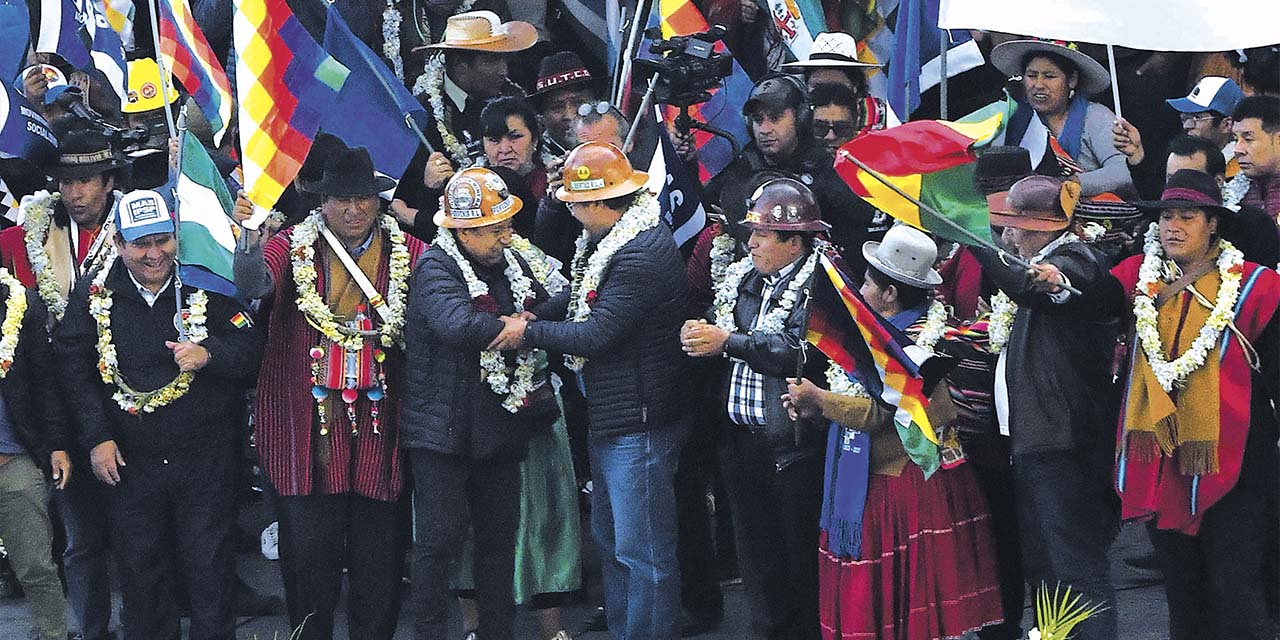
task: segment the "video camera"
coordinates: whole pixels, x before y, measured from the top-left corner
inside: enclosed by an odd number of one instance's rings
[[[102,131],[110,141],[111,146],[115,149],[122,151],[141,146],[151,137],[151,133],[144,127],[125,128],[117,126],[105,120],[101,115],[85,104],[84,95],[78,87],[69,87],[54,100],[53,104],[59,107],[68,114],[86,121],[89,125]]]
[[[725,30],[724,26],[716,25],[704,32],[662,40],[661,29],[657,27],[646,30],[645,35],[652,41],[648,52],[662,56],[658,58],[637,58],[634,63],[639,69],[650,72],[655,81],[653,101],[682,108],[710,100],[709,90],[720,84],[721,80],[732,73],[732,56],[727,53],[716,53],[714,45],[724,37]],[[647,81],[638,88],[648,85]]]

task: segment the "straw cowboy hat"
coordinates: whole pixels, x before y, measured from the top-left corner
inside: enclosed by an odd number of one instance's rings
[[[881,66],[857,60],[857,42],[850,34],[842,32],[825,32],[818,35],[813,43],[808,60],[785,63],[781,67],[789,69],[827,68],[876,67]]]
[[[437,43],[419,47],[413,50],[464,50],[497,53],[509,53],[521,51],[532,47],[538,39],[536,30],[530,23],[519,21],[502,22],[496,14],[490,11],[473,11],[455,15],[448,18],[442,40]]]

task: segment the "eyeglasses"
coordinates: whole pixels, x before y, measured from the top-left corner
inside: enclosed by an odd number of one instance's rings
[[[823,138],[827,136],[829,132],[834,131],[836,138],[851,138],[856,131],[856,126],[853,122],[843,121],[830,121],[814,120],[813,127],[814,136],[818,138]]]
[[[593,111],[599,115],[605,115],[611,108],[611,104],[607,100],[594,103],[584,103],[580,105],[577,110],[579,116],[586,117]]]
[[[1211,113],[1202,113],[1198,114],[1186,113],[1180,113],[1180,122],[1185,125],[1215,118],[1215,115]]]

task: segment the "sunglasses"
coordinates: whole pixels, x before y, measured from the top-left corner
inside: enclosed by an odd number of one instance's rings
[[[843,121],[831,122],[816,120],[813,123],[813,128],[814,136],[820,138],[826,137],[828,133],[834,131],[836,138],[845,138],[852,137],[856,131],[856,123]]]
[[[593,103],[584,103],[580,105],[577,110],[579,116],[585,117],[591,114],[593,111],[599,115],[604,115],[609,112],[611,105],[608,101],[604,101]]]

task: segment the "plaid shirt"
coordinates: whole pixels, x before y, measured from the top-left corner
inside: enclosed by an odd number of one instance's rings
[[[727,403],[727,409],[730,420],[735,424],[747,426],[762,426],[766,424],[766,419],[763,376],[752,369],[748,363],[734,357]],[[769,310],[772,295],[778,283],[798,268],[800,261],[794,261],[773,275],[764,277],[764,284],[761,294],[761,305],[752,329],[758,329]]]

